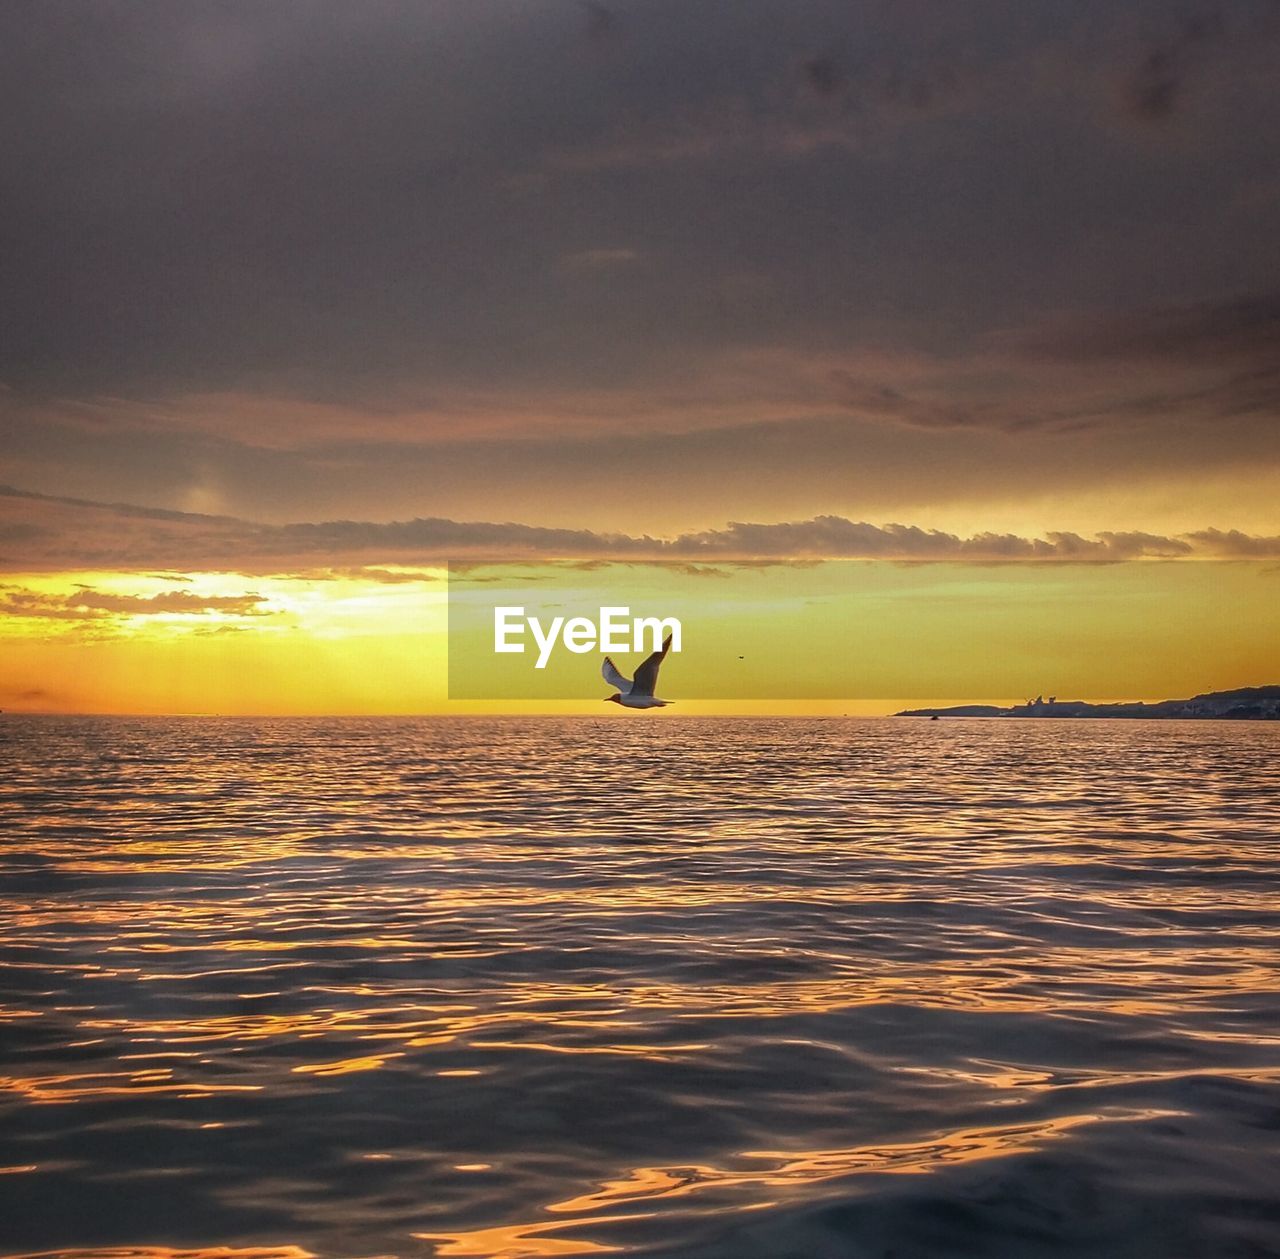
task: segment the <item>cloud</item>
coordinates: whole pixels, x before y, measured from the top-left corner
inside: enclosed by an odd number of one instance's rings
[[[373,566],[351,566],[329,569],[329,575],[336,578],[345,578],[362,581],[372,581],[381,584],[409,584],[435,582],[441,579],[437,574],[411,569],[390,569]]]
[[[1251,559],[1280,557],[1280,536],[1251,536],[1236,530],[1207,529],[1188,534],[1188,538],[1202,554],[1215,557]]]
[[[637,171],[655,172],[696,162],[793,164],[824,156],[878,151],[902,130],[980,108],[993,68],[965,65],[963,56],[941,61],[912,51],[880,65],[849,68],[835,55],[815,54],[777,62],[768,74],[723,91],[686,93],[644,114],[622,116],[612,129],[546,152],[541,159],[544,171],[555,175]]]
[[[1157,532],[1213,519],[1275,531],[1261,506],[1227,516],[1205,486],[1238,476],[1256,488],[1279,467],[1274,136],[1280,129],[1274,0],[1168,5],[1049,0],[658,4],[313,3],[304,22],[295,5],[116,3],[0,6],[0,166],[19,173],[0,204],[0,237],[11,242],[0,314],[0,432],[4,479],[67,497],[171,506],[240,522],[221,526],[122,513],[77,545],[109,567],[148,553],[178,554],[177,534],[217,558],[241,535],[248,555],[328,546],[325,534],[273,535],[286,521],[433,519],[581,525],[675,538],[727,519],[984,519],[1083,522],[1104,493],[1186,503],[1185,515],[1118,520]],[[69,547],[51,508],[34,506],[0,533],[4,564]],[[632,469],[660,471],[667,493],[650,496]]]
[[[834,58],[820,55],[807,58],[802,62],[801,71],[804,80],[813,91],[821,97],[830,97],[839,94],[847,85],[847,77],[844,71]]]
[[[530,5],[352,4],[317,0],[305,22],[293,6],[185,5],[139,0],[82,18],[67,0],[0,8],[0,73],[10,91],[0,125],[0,162],[22,173],[0,207],[0,232],[16,241],[0,318],[0,380],[38,398],[217,396],[236,393],[349,403],[369,413],[391,398],[485,385],[570,392],[628,369],[652,384],[670,343],[712,354],[734,345],[891,335],[897,348],[936,347],[960,329],[978,331],[1121,292],[1140,301],[1220,290],[1272,262],[1267,207],[1243,214],[1238,196],[1268,165],[1276,115],[1263,0],[1237,0],[1223,36],[1206,16],[1181,20],[1094,1],[1065,11],[1057,0],[874,5],[815,0],[779,5]],[[1160,114],[1200,72],[1217,110],[1214,133],[1187,137],[1178,161],[1117,150],[1099,100],[1122,72],[1139,113]],[[621,301],[605,304],[566,277],[562,260],[620,242],[645,256]],[[741,300],[745,270],[758,282],[755,301]]]
[[[1163,304],[1120,311],[1047,318],[1034,327],[992,336],[987,362],[1005,362],[1015,373],[1021,369],[1026,384],[1063,379],[1062,401],[1040,410],[1039,419],[1046,422],[1055,415],[1088,423],[1123,424],[1196,424],[1202,428],[1206,447],[1212,446],[1223,418],[1256,417],[1272,428],[1280,417],[1280,291],[1267,290],[1207,301]],[[1048,376],[1036,371],[1041,366],[1048,368]]]
[[[832,513],[870,520],[997,521],[1182,530],[1213,521],[1273,532],[1273,484],[1280,461],[1280,409],[1275,372],[1261,351],[1213,365],[1188,354],[1183,362],[1132,358],[1083,360],[1056,346],[1053,336],[1083,338],[1092,320],[1080,315],[1033,340],[1029,330],[953,355],[825,345],[751,347],[694,361],[674,356],[661,383],[510,398],[499,391],[436,415],[327,411],[312,432],[305,411],[287,423],[273,420],[276,410],[227,399],[221,412],[206,399],[191,409],[174,400],[168,425],[131,421],[127,405],[113,407],[111,424],[89,430],[67,423],[57,410],[0,417],[7,481],[68,497],[141,503],[271,522],[425,517],[583,526],[671,535],[732,519],[777,520]],[[12,559],[36,545],[0,540],[0,553]],[[25,529],[45,526],[43,511],[32,508],[19,521]],[[1118,493],[1125,515],[1112,518],[1102,498]],[[646,490],[649,471],[663,481],[661,496]]]
[[[433,517],[383,523],[345,520],[272,526],[248,521],[168,513],[137,516],[130,509],[0,490],[0,506],[42,504],[63,526],[16,566],[29,572],[162,567],[265,573],[304,570],[311,576],[356,576],[374,580],[423,581],[427,575],[383,568],[387,564],[440,564],[448,561],[548,558],[583,560],[668,560],[687,566],[720,561],[798,561],[834,559],[940,562],[1027,562],[1108,563],[1196,558],[1250,559],[1280,555],[1280,539],[1212,529],[1175,537],[1140,531],[1102,531],[1089,538],[1072,531],[1051,531],[1039,537],[989,532],[967,535],[897,523],[878,525],[832,515],[773,523],[732,522],[724,527],[666,537],[538,527],[512,522],[465,522]],[[10,592],[6,608],[11,614],[60,617],[217,611],[241,616],[259,614],[261,599],[254,594],[210,598],[175,589],[151,597],[106,595],[92,590],[57,598]],[[151,528],[138,531],[138,520],[150,521]],[[118,527],[125,539],[111,537]]]
[[[586,17],[585,33],[589,39],[598,41],[607,39],[614,33],[617,25],[617,17],[614,10],[597,0],[581,0],[581,5]]]
[[[1003,343],[1029,357],[1077,363],[1146,362],[1165,367],[1190,363],[1218,365],[1248,362],[1280,363],[1280,290],[1245,293],[1225,299],[1187,303],[1174,303],[1069,319],[1047,320],[1032,330],[1002,338]]]
[[[1163,123],[1183,104],[1189,79],[1212,45],[1222,40],[1228,31],[1221,12],[1208,11],[1186,16],[1174,32],[1144,54],[1127,82],[1124,99],[1127,109],[1135,118],[1147,123]]]
[[[63,597],[47,595],[15,586],[0,587],[0,614],[5,617],[34,618],[50,620],[83,621],[93,619],[100,614],[77,610],[69,606]]]
[[[7,703],[14,703],[22,705],[35,704],[42,702],[49,703],[61,698],[60,693],[41,687],[31,687],[19,685],[0,684],[0,697]]]
[[[1116,561],[1146,558],[1177,558],[1191,555],[1194,548],[1184,540],[1143,533],[1105,532],[1090,540],[1070,532],[1050,532],[1043,538],[1026,538],[1010,534],[985,533],[964,537],[943,531],[899,524],[875,525],[829,516],[804,521],[775,524],[730,523],[727,528],[678,537],[668,544],[677,553],[797,558],[814,557],[908,560],[1031,560]]]
[[[113,594],[85,587],[70,595],[51,595],[11,585],[0,587],[0,615],[79,621],[105,619],[121,615],[146,616],[173,614],[197,616],[210,612],[239,616],[264,615],[263,598],[255,594],[231,596],[202,596],[179,590],[161,592],[151,596]]]
[[[162,592],[152,596],[117,595],[90,590],[77,595],[65,597],[66,605],[73,608],[134,615],[179,614],[199,615],[211,611],[243,616],[261,614],[262,597],[254,594],[239,596],[202,596],[179,590]]]

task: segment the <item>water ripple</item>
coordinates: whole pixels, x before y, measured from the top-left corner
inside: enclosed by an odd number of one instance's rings
[[[706,1259],[897,1255],[1280,1256],[1280,1194],[1269,1171],[1280,1152],[1280,729],[1257,724],[666,720],[660,723],[540,720],[308,721],[37,719],[0,719],[0,1038],[0,1250],[25,1259],[290,1259],[441,1255],[496,1259],[612,1253]]]

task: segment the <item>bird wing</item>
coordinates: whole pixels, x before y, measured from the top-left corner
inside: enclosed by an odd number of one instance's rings
[[[631,690],[633,684],[620,673],[610,658],[605,656],[602,666],[602,676],[609,685],[616,688],[623,694],[628,694]]]
[[[671,646],[672,639],[669,635],[665,640],[661,649],[653,653],[636,669],[634,681],[631,687],[631,693],[638,695],[654,695],[659,669]]]

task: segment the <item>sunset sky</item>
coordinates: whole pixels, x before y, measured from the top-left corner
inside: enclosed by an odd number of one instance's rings
[[[680,661],[704,706],[882,711],[902,699],[1149,698],[1280,681],[1280,176],[1280,5],[1038,0],[499,2],[41,2],[0,7],[0,483],[0,706],[13,711],[404,713],[448,710],[444,635],[448,561],[627,560],[702,629]],[[809,649],[846,653],[825,697],[776,662]],[[768,664],[740,691],[726,664],[737,625]],[[602,709],[594,660],[584,665],[581,710]]]

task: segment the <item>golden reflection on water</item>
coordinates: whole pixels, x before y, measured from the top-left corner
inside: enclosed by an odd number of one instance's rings
[[[1255,1095],[1280,1081],[1277,1034],[1280,794],[1276,732],[1210,727],[848,723],[675,721],[656,727],[584,723],[60,723],[5,726],[15,771],[0,792],[0,958],[0,1024],[16,1050],[0,1068],[0,1114],[18,1135],[0,1148],[0,1184],[30,1185],[37,1205],[70,1191],[86,1204],[74,1236],[50,1207],[24,1251],[84,1259],[302,1259],[313,1254],[424,1254],[516,1259],[701,1245],[718,1220],[765,1220],[833,1194],[861,1198],[904,1174],[946,1185],[968,1164],[1021,1169],[1036,1150],[1085,1159],[1104,1142],[1128,1141],[1152,1164],[1168,1125],[1199,1124],[1205,1167],[1263,1165],[1272,1139]],[[95,1211],[107,1175],[117,1196],[162,1175],[176,1212],[164,1230],[135,1237],[191,1246],[39,1251],[41,1243],[119,1241]]]
[[[174,1082],[170,1071],[158,1070],[143,1072],[66,1074],[28,1077],[0,1077],[0,1090],[9,1090],[32,1102],[64,1104],[112,1095],[161,1094],[172,1094],[182,1097],[201,1097],[224,1093],[260,1092],[265,1085],[247,1085]]]
[[[537,1223],[476,1229],[457,1233],[414,1233],[415,1239],[435,1242],[434,1254],[441,1256],[469,1257],[473,1259],[538,1259],[547,1257],[610,1253],[616,1253],[621,1247],[581,1239],[551,1237],[549,1233],[577,1225],[597,1225],[628,1221],[638,1217],[626,1216],[598,1216],[570,1222]]]
[[[401,1057],[399,1053],[349,1058],[327,1063],[313,1064],[302,1064],[291,1068],[296,1073],[309,1073],[322,1076],[332,1076],[350,1074],[356,1072],[375,1070],[383,1066],[391,1059]]]
[[[10,1256],[7,1259],[316,1259],[315,1255],[297,1246],[288,1245],[269,1247],[236,1247],[216,1246],[191,1249],[177,1249],[161,1246],[136,1246],[42,1251]]]
[[[772,1162],[772,1166],[759,1169],[730,1169],[701,1165],[684,1168],[636,1168],[623,1178],[604,1182],[599,1191],[546,1206],[550,1212],[582,1212],[627,1202],[693,1194],[717,1188],[767,1186],[778,1188],[867,1172],[895,1172],[928,1173],[950,1163],[977,1161],[1032,1150],[1085,1124],[1152,1118],[1179,1113],[1166,1111],[1140,1111],[1127,1114],[1078,1114],[1035,1123],[946,1133],[925,1142],[843,1149],[804,1151],[743,1151],[738,1157]]]
[[[629,1214],[585,1214],[630,1205],[730,1190],[797,1189],[806,1185],[868,1173],[927,1174],[948,1166],[1032,1152],[1084,1125],[1153,1119],[1178,1115],[1176,1111],[1150,1110],[1143,1111],[1069,1115],[1041,1122],[945,1133],[924,1142],[809,1151],[748,1150],[736,1157],[771,1163],[761,1168],[729,1168],[698,1164],[681,1167],[638,1167],[617,1178],[603,1181],[597,1191],[545,1205],[546,1212],[582,1215],[580,1219],[557,1222],[542,1221],[452,1233],[416,1234],[421,1238],[441,1242],[440,1255],[483,1256],[492,1259],[535,1259],[539,1256],[582,1254],[620,1248],[549,1236],[561,1229],[589,1224],[620,1223],[649,1218],[652,1212]],[[718,1206],[723,1210],[758,1209],[774,1205],[775,1199]]]

